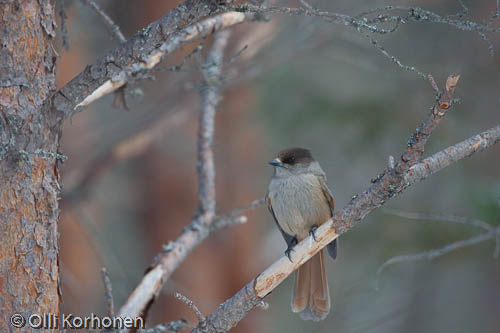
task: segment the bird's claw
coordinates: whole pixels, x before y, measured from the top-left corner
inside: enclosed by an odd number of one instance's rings
[[[285,249],[285,254],[291,262],[293,262],[291,258],[291,254],[294,250],[295,245],[298,243],[297,239],[298,238],[294,237],[289,244],[289,245],[286,251]]]
[[[315,233],[318,228],[317,226],[314,226],[310,229],[309,233],[310,237],[311,235],[314,240],[314,241],[318,241],[317,240]]]

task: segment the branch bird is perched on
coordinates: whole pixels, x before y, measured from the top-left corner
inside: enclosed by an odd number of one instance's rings
[[[276,158],[268,163],[274,166],[274,174],[269,185],[266,197],[266,203],[288,246],[285,252],[291,260],[291,254],[295,245],[310,235],[314,238],[314,232],[317,227],[328,220],[333,215],[334,205],[334,199],[328,187],[325,174],[319,164],[312,156],[309,150],[302,148],[289,148],[279,152]],[[298,312],[302,319],[315,321],[324,320],[330,311],[330,299],[323,252],[322,250],[299,268],[295,274],[294,288],[292,298],[292,312]],[[337,244],[335,240],[327,246],[328,252],[332,258],[336,259],[337,249]]]

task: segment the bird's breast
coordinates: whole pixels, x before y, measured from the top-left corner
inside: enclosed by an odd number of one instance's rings
[[[269,198],[276,218],[283,231],[292,236],[296,236],[299,241],[307,237],[312,226],[318,226],[330,218],[331,212],[320,185],[318,178],[312,174],[304,174],[285,177],[273,177],[269,186]]]

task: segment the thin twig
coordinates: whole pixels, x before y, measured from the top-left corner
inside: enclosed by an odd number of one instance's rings
[[[183,58],[181,62],[176,65],[166,67],[160,66],[157,67],[152,70],[155,71],[167,71],[176,72],[185,71],[185,72],[189,71],[193,72],[195,70],[186,70],[183,68],[186,63],[192,56],[197,54],[203,49],[203,45],[205,41],[204,37],[201,42],[186,56]]]
[[[299,1],[303,7],[304,7],[310,10],[314,9],[313,6],[312,6],[305,0],[299,0]]]
[[[81,0],[81,1],[92,9],[93,9],[96,14],[100,17],[109,29],[114,35],[121,43],[125,43],[127,41],[126,39],[120,30],[119,26],[94,2],[96,1],[90,0]]]
[[[69,51],[69,47],[68,34],[66,22],[67,16],[65,6],[65,0],[59,0],[59,14],[61,22],[61,32],[62,44],[63,48],[67,51]]]
[[[247,222],[247,216],[241,215],[243,212],[264,204],[265,200],[263,199],[259,199],[253,201],[249,204],[243,207],[233,210],[230,214],[221,216],[217,218],[211,226],[211,232],[216,230],[225,228],[234,224],[242,224]]]
[[[399,210],[393,209],[384,209],[385,213],[404,218],[418,220],[431,220],[447,222],[459,223],[463,224],[472,225],[481,228],[486,231],[491,232],[494,228],[488,223],[480,220],[459,216],[449,215],[430,213],[421,213],[407,212]]]
[[[105,296],[108,312],[108,316],[112,318],[115,316],[114,305],[114,303],[112,293],[112,286],[110,278],[106,268],[104,266],[101,270],[101,274],[105,290]]]
[[[426,80],[428,79],[428,74],[426,74],[417,69],[416,67],[403,64],[398,58],[390,54],[384,47],[380,45],[376,39],[369,35],[364,35],[371,43],[375,48],[391,61],[404,70],[416,73],[419,76]]]
[[[176,294],[175,292],[175,298],[181,301],[186,304],[189,308],[193,310],[193,311],[197,317],[200,323],[206,320],[205,319],[205,318],[201,312],[198,308],[194,303],[194,302],[185,296],[177,292]]]
[[[375,285],[375,289],[378,290],[379,288],[379,284],[380,276],[384,269],[391,265],[401,262],[417,261],[426,260],[431,260],[435,258],[443,255],[460,248],[473,245],[494,238],[496,234],[496,230],[492,230],[492,231],[485,233],[479,235],[471,238],[459,241],[449,244],[441,248],[423,252],[421,253],[406,255],[397,256],[390,259],[383,263],[378,269],[376,275]]]

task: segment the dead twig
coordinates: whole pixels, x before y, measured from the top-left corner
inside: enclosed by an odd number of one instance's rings
[[[175,292],[175,298],[181,301],[186,304],[189,308],[193,310],[199,321],[201,323],[205,321],[205,318],[201,312],[198,308],[194,303],[194,302],[185,296],[177,292],[176,294]]]
[[[479,220],[460,216],[439,214],[431,213],[423,213],[407,212],[395,209],[384,209],[385,213],[392,215],[409,219],[420,220],[431,220],[447,222],[458,223],[475,226],[481,228],[487,232],[491,232],[494,228],[489,223]]]
[[[414,261],[431,260],[435,258],[464,247],[474,245],[496,237],[498,231],[494,229],[489,232],[484,233],[474,237],[452,243],[438,249],[431,250],[420,253],[414,254],[397,256],[390,259],[383,263],[378,269],[376,274],[375,287],[376,290],[379,290],[379,283],[380,277],[382,273],[388,266],[393,265],[397,263]],[[500,230],[500,228],[496,229]]]
[[[119,27],[93,0],[81,0],[82,2],[88,6],[99,16],[109,29],[114,35],[121,43],[125,43],[126,39],[122,33]]]

